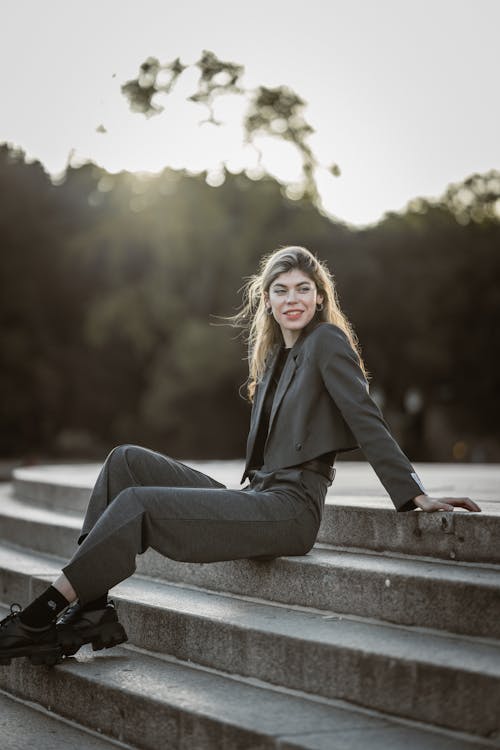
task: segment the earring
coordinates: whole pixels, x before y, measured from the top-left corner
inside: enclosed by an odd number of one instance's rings
[[[316,311],[319,312],[323,310],[324,308],[324,306],[322,302],[320,305],[316,305]]]
[[[266,314],[268,315],[272,315],[272,307],[268,306],[266,306]]]

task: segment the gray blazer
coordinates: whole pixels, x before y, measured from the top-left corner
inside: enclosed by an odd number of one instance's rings
[[[330,323],[317,323],[304,329],[291,351],[283,370],[273,402],[264,454],[263,471],[271,471],[296,465],[331,451],[346,451],[360,447],[388,493],[397,511],[415,508],[411,498],[426,492],[410,461],[397,444],[377,405],[370,396],[367,382],[355,353],[342,329]],[[243,481],[248,475],[266,391],[269,385],[279,350],[277,346],[270,354],[262,381],[257,385],[251,416]]]

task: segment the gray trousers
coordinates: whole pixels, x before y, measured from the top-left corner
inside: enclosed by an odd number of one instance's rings
[[[330,481],[318,473],[296,467],[270,472],[256,471],[247,487],[231,490],[214,479],[180,462],[156,452],[134,445],[116,447],[107,457],[92,492],[79,540],[80,546],[63,570],[83,605],[100,596],[135,571],[135,558],[150,547],[169,558],[179,561],[204,563],[245,558],[274,557],[285,555],[304,555],[312,548],[319,528],[326,494]]]

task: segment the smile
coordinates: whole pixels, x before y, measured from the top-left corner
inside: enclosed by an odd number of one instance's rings
[[[298,310],[293,310],[285,313],[286,317],[293,320],[297,319],[302,315],[302,311]]]

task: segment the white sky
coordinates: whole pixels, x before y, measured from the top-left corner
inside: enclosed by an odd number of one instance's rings
[[[197,127],[197,106],[183,103],[181,89],[162,116],[150,119],[131,113],[120,91],[120,84],[136,76],[140,64],[150,54],[165,62],[180,56],[184,64],[196,61],[204,48],[213,51],[219,58],[244,64],[246,86],[287,84],[308,102],[306,117],[317,131],[310,142],[324,164],[338,163],[343,173],[340,178],[318,175],[325,209],[346,222],[362,225],[378,220],[385,211],[402,209],[415,196],[439,196],[449,183],[500,166],[500,0],[307,0],[254,0],[245,3],[234,0],[133,0],[3,0],[0,35],[0,139],[21,146],[29,156],[39,158],[53,175],[63,170],[72,150],[77,158],[91,158],[108,169],[159,170],[164,166],[215,169],[223,158],[233,169],[251,162],[254,157],[241,151],[238,128]],[[293,178],[299,164],[291,146],[268,151],[268,167],[280,178]],[[101,123],[108,129],[106,135],[95,131]]]

